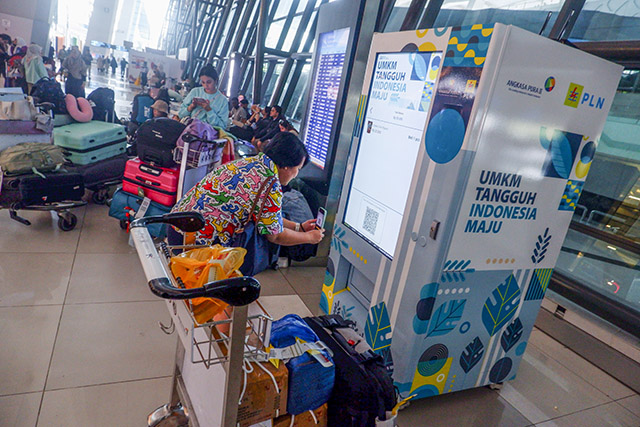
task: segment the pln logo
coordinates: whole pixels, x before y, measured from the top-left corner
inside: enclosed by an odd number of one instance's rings
[[[565,100],[564,105],[576,108],[580,105],[585,105],[592,108],[601,109],[604,107],[605,98],[597,96],[588,92],[584,91],[584,86],[571,82]]]
[[[580,96],[584,88],[583,86],[574,83],[570,83],[570,84],[564,104],[564,105],[572,107],[577,109],[580,98]]]

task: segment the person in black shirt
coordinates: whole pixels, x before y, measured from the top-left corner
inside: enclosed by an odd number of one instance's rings
[[[279,121],[282,119],[286,119],[282,114],[282,108],[277,105],[271,106],[269,117],[271,119],[262,130],[256,132],[252,140],[252,142],[260,152],[266,142],[274,137],[278,133],[280,132],[279,125]]]

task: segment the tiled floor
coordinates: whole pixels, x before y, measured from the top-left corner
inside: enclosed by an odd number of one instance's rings
[[[166,306],[149,292],[135,252],[127,243],[128,237],[115,220],[107,216],[107,206],[90,205],[74,210],[79,220],[76,230],[65,232],[57,230],[55,214],[44,212],[22,212],[34,224],[28,227],[11,220],[7,212],[0,212],[0,387],[0,427],[32,426],[55,427],[145,426],[148,412],[168,401],[176,337],[164,335],[158,326],[158,320],[168,324]],[[640,396],[546,335],[535,330],[516,379],[497,391],[480,388],[413,402],[399,414],[398,421],[401,427],[428,426],[640,426]],[[277,304],[277,315],[307,310],[317,313],[324,270],[319,267],[295,267],[259,274],[263,298]],[[131,95],[118,89],[119,109],[125,111]],[[94,74],[94,84],[104,84]],[[121,83],[110,82],[108,86],[117,88]]]

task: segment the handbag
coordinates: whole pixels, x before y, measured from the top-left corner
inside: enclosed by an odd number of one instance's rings
[[[267,239],[264,235],[260,234],[257,228],[257,222],[259,221],[266,202],[266,197],[262,204],[257,217],[255,221],[252,220],[253,213],[262,193],[266,190],[265,194],[269,194],[276,181],[276,177],[274,176],[262,183],[259,189],[250,211],[248,220],[241,228],[236,230],[230,242],[230,246],[245,248],[247,252],[242,265],[239,269],[244,276],[253,276],[265,270],[271,265],[277,261],[279,246],[271,243]]]
[[[29,121],[34,120],[38,112],[31,97],[26,97],[28,99],[12,101],[0,101],[0,120],[16,120]]]

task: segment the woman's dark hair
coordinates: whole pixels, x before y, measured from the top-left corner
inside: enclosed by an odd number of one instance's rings
[[[279,116],[282,112],[282,107],[281,107],[278,105],[275,105],[271,106],[271,109],[275,109]]]
[[[158,92],[157,96],[156,96],[155,100],[162,100],[166,102],[168,104],[170,104],[170,97],[167,88],[161,88]]]
[[[210,64],[205,64],[207,65],[203,66],[199,73],[199,77],[204,76],[202,75],[207,76],[211,78],[216,82],[220,81],[219,80],[218,74],[215,68]]]
[[[293,126],[285,119],[280,119],[278,123],[278,124],[282,126],[289,131],[293,129]]]
[[[303,167],[310,160],[306,148],[299,138],[289,132],[279,132],[266,146],[263,151],[278,167],[292,167],[300,165],[304,161]]]
[[[271,107],[269,106],[265,106],[264,109],[266,115],[268,116],[270,113]]]

